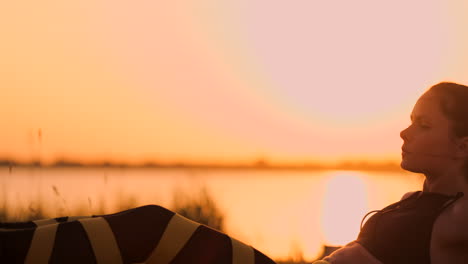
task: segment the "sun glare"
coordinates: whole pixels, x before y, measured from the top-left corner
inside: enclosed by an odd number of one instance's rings
[[[324,243],[327,245],[344,245],[356,239],[359,229],[361,219],[367,210],[367,197],[365,185],[363,178],[359,175],[351,172],[342,172],[332,175],[326,187],[326,192],[324,197],[322,215],[322,230],[324,237]]]

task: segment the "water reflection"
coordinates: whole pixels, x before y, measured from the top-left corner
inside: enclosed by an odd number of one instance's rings
[[[197,192],[199,187],[206,187],[225,216],[225,226],[228,234],[253,246],[275,259],[285,259],[292,256],[303,257],[307,260],[312,260],[320,254],[323,244],[343,244],[355,239],[358,231],[360,220],[367,210],[378,209],[400,198],[405,192],[419,188],[423,179],[413,174],[394,172],[373,172],[368,174],[364,172],[336,171],[210,170],[164,169],[124,169],[110,168],[70,169],[46,168],[40,169],[16,168],[10,173],[8,167],[0,167],[0,181],[1,185],[0,205],[10,208],[14,214],[28,212],[31,205],[41,204],[45,212],[51,216],[63,214],[85,215],[100,211],[111,213],[119,209],[119,205],[128,203],[137,206],[147,204],[157,204],[171,208],[174,190],[192,193]]]
[[[350,172],[338,172],[331,176],[326,184],[326,190],[322,207],[322,230],[326,244],[335,246],[344,245],[353,240],[357,237],[359,230],[359,226],[361,219],[368,210],[368,195],[365,180],[362,174]]]

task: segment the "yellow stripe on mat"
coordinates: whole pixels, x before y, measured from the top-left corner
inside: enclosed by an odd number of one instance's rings
[[[35,229],[31,243],[24,263],[27,264],[46,264],[48,263],[53,250],[55,239],[57,229],[59,224],[57,223],[55,224],[51,224],[39,227]]]
[[[57,223],[56,219],[52,218],[50,219],[46,219],[36,220],[32,222],[36,224],[36,226],[42,226],[46,225],[55,224]]]
[[[94,252],[96,259],[97,264],[106,264],[110,263],[115,264],[119,264],[123,263],[118,246],[113,233],[108,223],[104,218],[100,217],[95,218],[79,219],[78,221],[82,224],[87,234]]]
[[[254,251],[252,247],[245,244],[231,237],[232,251],[232,264],[254,264],[255,260]]]
[[[153,251],[150,256],[145,262],[147,264],[166,264],[170,263],[179,252],[185,245],[191,237],[200,224],[190,220],[178,214],[174,214],[174,215],[169,222],[157,246]]]

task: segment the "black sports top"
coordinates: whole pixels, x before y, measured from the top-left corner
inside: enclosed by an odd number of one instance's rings
[[[366,248],[372,255],[385,264],[410,263],[414,264],[419,263],[430,264],[430,244],[433,225],[436,219],[444,209],[459,198],[463,196],[461,192],[456,195],[452,196],[436,193],[426,192],[414,192],[410,197],[388,206],[374,214],[365,224],[360,233],[356,241]]]

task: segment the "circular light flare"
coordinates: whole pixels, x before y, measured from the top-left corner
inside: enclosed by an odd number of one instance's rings
[[[326,245],[341,246],[346,244],[356,239],[359,232],[361,220],[367,210],[367,194],[364,179],[360,176],[348,172],[335,174],[329,181],[327,185],[323,203],[322,218],[322,229]]]
[[[243,8],[246,35],[258,66],[271,84],[265,92],[283,108],[308,120],[316,120],[323,124],[345,124],[349,127],[362,122],[371,125],[379,116],[398,113],[400,109],[408,104],[408,98],[417,94],[439,75],[444,61],[444,52],[449,45],[444,21],[444,14],[438,1],[429,1],[401,2],[379,2],[363,0],[343,3],[307,1],[293,4],[276,3],[261,1]]]

